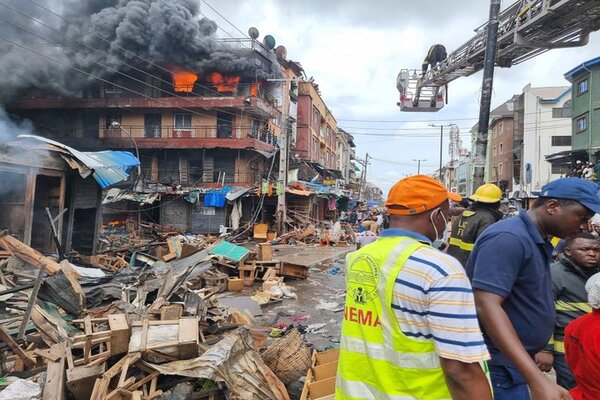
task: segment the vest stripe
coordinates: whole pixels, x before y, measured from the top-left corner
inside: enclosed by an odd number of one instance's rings
[[[471,243],[465,242],[460,239],[451,237],[449,241],[449,245],[454,245],[465,251],[472,251],[474,247],[474,243]]]
[[[566,302],[562,300],[555,301],[555,310],[560,311],[574,311],[579,312],[590,313],[592,310],[589,304],[584,302]]]
[[[417,400],[417,398],[412,396],[392,395],[381,392],[380,390],[373,386],[361,381],[346,381],[338,375],[336,382],[336,393],[338,388],[346,395],[358,399],[376,399],[399,400]],[[451,400],[451,398],[446,399],[439,399],[442,400]],[[338,392],[335,397],[338,398]]]
[[[346,336],[341,336],[340,347],[349,351],[362,354],[374,359],[387,362],[397,367],[402,368],[431,369],[440,368],[439,358],[436,353],[400,353],[390,347],[383,344],[365,343],[363,339],[353,338]]]

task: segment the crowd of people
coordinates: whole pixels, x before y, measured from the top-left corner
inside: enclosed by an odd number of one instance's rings
[[[599,186],[590,180],[579,178],[561,178],[546,185],[528,210],[508,208],[498,187],[492,184],[483,185],[466,201],[430,177],[418,175],[400,180],[389,192],[385,212],[375,210],[352,221],[364,231],[377,236],[347,257],[346,285],[347,291],[336,385],[336,399],[494,399],[499,400],[600,399],[600,214]],[[553,370],[556,379],[550,379],[547,373]],[[385,214],[390,226],[384,227]]]

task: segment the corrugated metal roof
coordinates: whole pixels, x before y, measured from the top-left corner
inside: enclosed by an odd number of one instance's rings
[[[126,180],[129,176],[129,170],[140,165],[140,161],[130,152],[118,151],[82,152],[60,143],[47,138],[33,135],[19,135],[20,138],[34,139],[60,148],[69,152],[69,154],[60,154],[73,168],[78,169],[80,174],[85,178],[92,173],[94,178],[100,186],[103,189],[122,181]]]

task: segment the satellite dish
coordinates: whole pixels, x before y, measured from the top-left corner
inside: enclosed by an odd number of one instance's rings
[[[257,39],[259,35],[259,32],[257,28],[253,27],[250,27],[248,31],[248,35],[253,39]]]
[[[270,35],[266,35],[263,39],[263,42],[264,46],[271,50],[274,49],[276,42],[274,37]]]
[[[287,48],[281,45],[275,49],[275,53],[279,59],[286,59],[287,55]]]

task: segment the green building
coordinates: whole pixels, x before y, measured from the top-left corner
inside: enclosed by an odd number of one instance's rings
[[[565,74],[565,78],[572,84],[572,108],[571,112],[572,122],[572,148],[573,152],[580,150],[586,150],[593,161],[600,161],[600,57],[597,57],[576,67]]]

